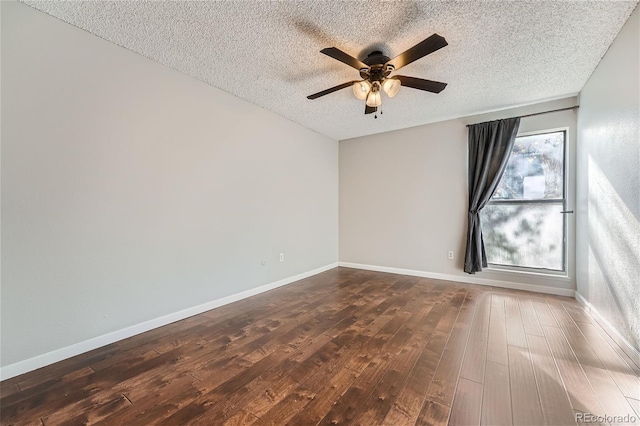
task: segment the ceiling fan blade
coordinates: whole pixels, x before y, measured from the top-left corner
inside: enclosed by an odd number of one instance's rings
[[[363,68],[369,68],[366,64],[342,51],[334,47],[330,47],[321,50],[320,52],[356,69],[359,70]]]
[[[393,76],[400,81],[402,86],[426,91],[436,93],[440,93],[447,85],[447,83],[440,82],[429,80],[412,77],[404,76]]]
[[[336,86],[308,96],[306,98],[312,100],[331,93],[348,87],[353,85],[353,84],[357,82],[358,81],[352,81],[350,82],[344,83],[340,85]]]
[[[393,65],[396,71],[397,70],[409,64],[444,47],[448,45],[445,39],[441,36],[437,34],[433,34],[433,35],[407,50],[389,61],[386,65]]]
[[[365,114],[369,114],[373,113],[377,111],[377,107],[370,107],[366,105],[365,108]]]

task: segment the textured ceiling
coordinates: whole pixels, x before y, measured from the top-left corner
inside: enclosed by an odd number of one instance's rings
[[[636,5],[638,1],[531,1],[281,2],[234,1],[226,2],[130,1],[40,1],[24,0],[27,4],[101,37],[277,113],[300,124],[338,140],[402,128],[575,94],[579,92]],[[401,74],[447,82],[448,86],[441,94],[434,94],[403,87],[393,100],[383,96],[383,116],[364,115],[364,101],[357,100],[349,88],[315,100],[307,100],[305,96],[347,81],[358,79],[357,71],[319,52],[322,48],[334,46],[362,60],[373,49],[380,49],[390,58],[395,56],[435,32],[446,38],[448,46],[402,69]]]

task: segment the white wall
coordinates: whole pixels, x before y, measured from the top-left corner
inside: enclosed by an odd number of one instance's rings
[[[256,106],[126,50],[20,3],[2,2],[2,242],[1,366],[7,365],[119,329],[337,262],[338,186],[338,143]],[[279,252],[285,252],[285,263],[278,262]]]
[[[579,144],[578,148],[577,237],[577,284],[579,293],[636,348],[640,349],[640,114],[640,32],[639,19],[640,11],[637,7],[580,93],[580,109],[578,117]]]
[[[534,277],[512,272],[491,272],[487,270],[471,276],[463,272],[464,247],[466,240],[468,202],[467,177],[467,124],[568,107],[576,104],[576,97],[561,100],[415,127],[376,135],[340,141],[340,261],[345,262],[426,272],[434,277],[441,273],[451,279],[485,279],[519,284],[532,285],[561,289],[560,294],[571,294],[575,287],[573,255],[568,258],[568,278]],[[565,111],[522,119],[519,131],[526,132],[567,127],[569,137],[569,185],[571,194],[575,186],[573,166],[575,157],[576,111]],[[570,214],[568,241],[574,241],[574,218]],[[455,251],[455,260],[447,260],[448,250]],[[573,207],[573,199],[569,198],[569,208]],[[573,254],[573,243],[568,251]]]

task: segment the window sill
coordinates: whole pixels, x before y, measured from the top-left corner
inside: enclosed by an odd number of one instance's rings
[[[484,269],[484,270],[488,272],[504,275],[517,276],[521,277],[526,276],[549,279],[566,282],[571,282],[572,278],[568,276],[568,274],[561,272],[556,273],[550,272],[541,272],[520,270],[510,269],[504,267],[498,266],[490,266]]]

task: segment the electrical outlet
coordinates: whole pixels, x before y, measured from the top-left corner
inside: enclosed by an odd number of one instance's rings
[[[453,260],[454,258],[454,253],[453,251],[449,251],[448,254],[448,259]]]
[[[284,262],[284,253],[280,253],[280,254],[279,258],[280,262]]]

